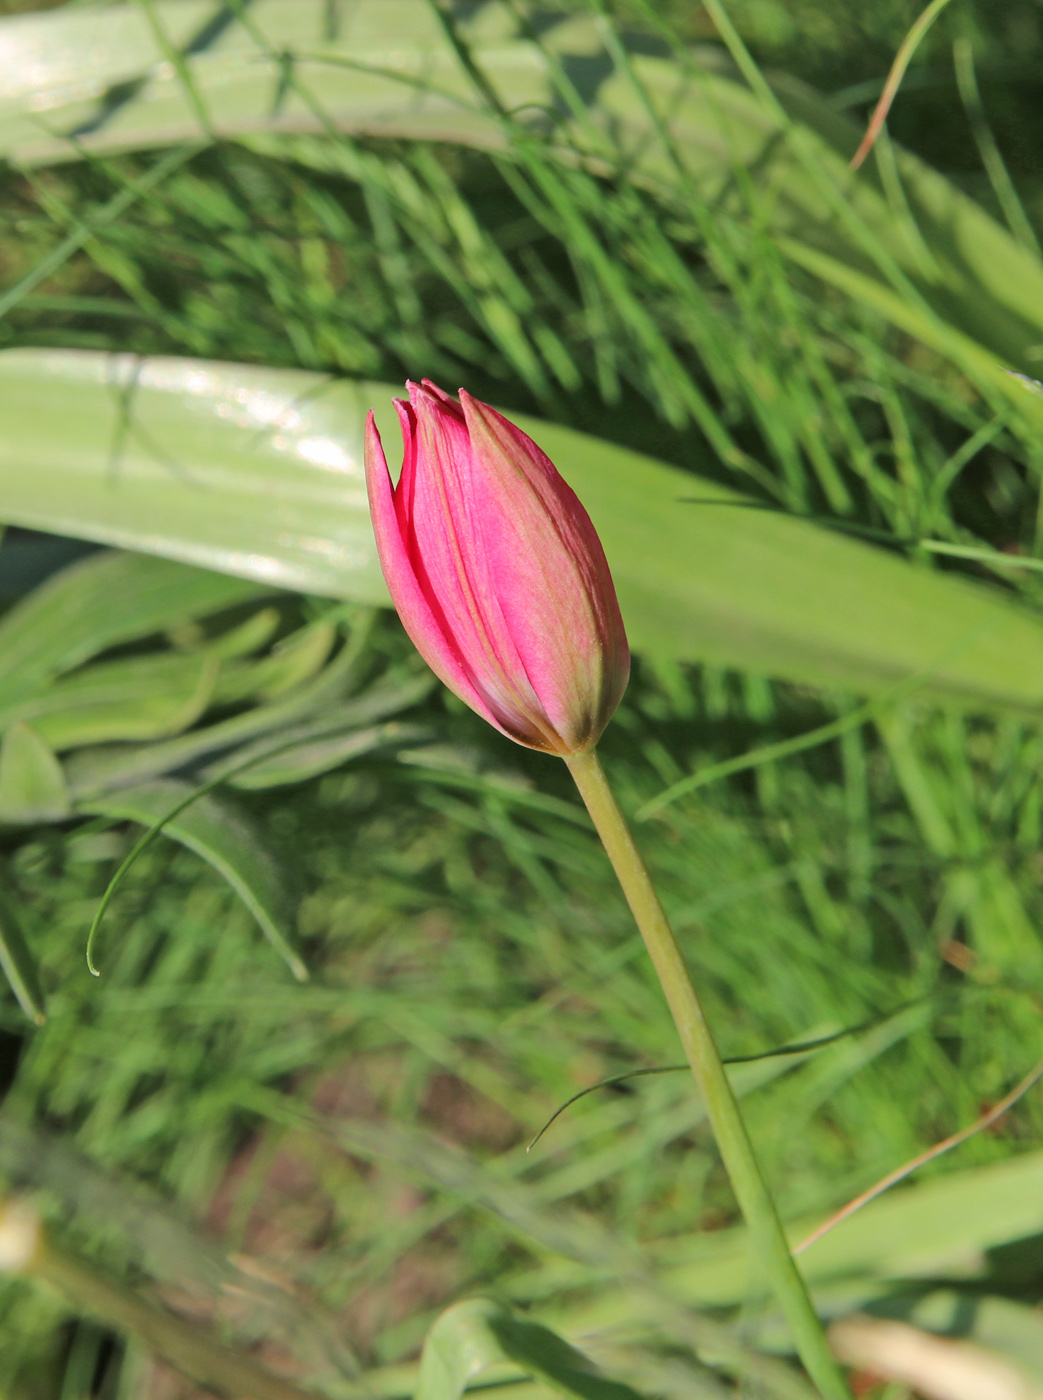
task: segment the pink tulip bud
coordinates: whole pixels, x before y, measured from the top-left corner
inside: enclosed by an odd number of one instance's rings
[[[476,712],[519,744],[564,757],[592,750],[623,695],[629,675],[629,650],[606,557],[586,511],[547,457],[527,435],[492,408],[460,390],[460,403],[427,380],[407,385],[411,401],[395,400],[404,436],[404,463],[397,488],[393,487],[372,412],[368,415],[365,459],[369,496],[379,557],[393,601],[409,636],[438,677]]]

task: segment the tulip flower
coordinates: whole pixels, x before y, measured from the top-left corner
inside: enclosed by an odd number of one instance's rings
[[[564,758],[616,872],[660,981],[740,1204],[792,1331],[797,1350],[825,1400],[850,1400],[850,1392],[833,1356],[797,1267],[681,950],[595,751],[595,744],[623,694],[629,674],[628,647],[606,559],[588,515],[550,461],[529,437],[495,410],[460,390],[459,403],[427,380],[408,386],[410,402],[395,400],[404,436],[404,463],[397,487],[393,487],[372,412],[367,419],[365,465],[377,549],[391,596],[409,635],[428,664],[452,691],[503,733],[521,744]]]
[[[440,679],[477,713],[519,744],[566,758],[592,750],[623,694],[629,676],[629,650],[611,576],[601,543],[583,506],[540,447],[500,413],[461,390],[459,402],[427,380],[408,384],[409,402],[395,400],[404,438],[404,461],[398,485],[393,487],[372,411],[367,420],[365,462],[370,503],[379,557],[394,604],[413,643]]]

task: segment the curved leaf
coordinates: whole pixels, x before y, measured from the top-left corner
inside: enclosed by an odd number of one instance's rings
[[[172,551],[148,548],[148,542],[139,531],[137,544],[144,554],[94,554],[62,570],[9,610],[0,621],[0,705],[11,705],[104,650],[186,622],[196,616],[219,611],[271,591],[253,580],[182,567],[158,556]],[[0,448],[0,517],[9,503],[17,513],[16,497],[23,492],[34,502],[24,517],[36,513],[43,527],[59,533],[66,508],[64,493],[80,501],[74,483],[81,470],[90,477],[95,516],[109,491],[100,461],[86,453],[78,464],[72,456],[76,429],[71,422],[61,434],[61,444],[52,440],[44,449],[53,466],[39,493],[23,481],[21,493],[14,483],[19,473],[32,469],[33,457],[20,453],[9,437]],[[67,408],[86,427],[74,403],[63,404],[63,413],[56,413],[53,398],[48,417],[63,420]],[[89,512],[84,529],[71,531],[80,537],[104,539],[104,534],[91,528]],[[47,425],[37,423],[38,437],[48,437]],[[61,445],[70,451],[62,465]],[[53,492],[49,508],[44,500]]]
[[[415,1400],[460,1400],[471,1381],[491,1368],[511,1363],[523,1373],[534,1372],[558,1390],[581,1400],[641,1400],[637,1392],[623,1383],[604,1377],[583,1354],[549,1329],[497,1303],[484,1299],[472,1299],[453,1305],[438,1317],[425,1339]]]
[[[83,745],[113,741],[154,739],[178,733],[198,720],[211,700],[218,668],[217,659],[208,655],[151,654],[147,656],[102,662],[54,682],[15,706],[0,711],[0,730],[24,720],[57,752]]]
[[[286,892],[270,853],[266,851],[245,815],[226,800],[206,793],[164,824],[163,832],[200,855],[228,881],[258,922],[263,932],[298,980],[307,980],[307,969],[295,947],[287,905]],[[167,779],[150,782],[79,804],[80,812],[134,821],[151,828],[193,793],[193,786],[180,781]]]
[[[93,352],[18,350],[0,353],[0,519],[163,554],[273,585],[369,602],[387,602],[372,539],[362,469],[362,426],[372,404],[393,459],[398,436],[390,385],[337,380],[305,372],[162,358],[137,361]],[[584,500],[607,548],[633,645],[648,653],[713,662],[801,681],[876,692],[909,677],[920,678],[923,693],[973,705],[1036,713],[1043,707],[1043,624],[993,590],[908,565],[892,555],[796,518],[756,508],[736,493],[626,449],[544,421],[516,419],[543,446]],[[171,612],[177,604],[179,570],[167,563],[116,556],[75,566],[47,587],[72,589],[78,570],[94,582],[92,595],[70,593],[72,607],[89,611],[93,600],[112,640]],[[56,663],[58,642],[38,640],[32,622],[48,604],[45,588],[0,623],[0,654],[17,641],[22,673],[37,675]],[[157,594],[133,604],[127,582],[137,568]],[[185,574],[200,597],[214,598],[222,585],[211,575]],[[261,590],[226,580],[229,600]],[[134,383],[129,396],[113,394],[112,381]],[[122,442],[117,471],[112,470],[112,443]]]
[[[60,820],[71,815],[72,811],[69,794],[62,768],[51,747],[32,726],[24,722],[14,723],[4,734],[0,747],[0,822],[27,824]]]
[[[260,762],[299,744],[304,746],[325,737],[345,734],[414,705],[430,691],[435,679],[428,673],[401,679],[385,679],[349,699],[342,698],[344,670],[338,666],[339,657],[324,673],[292,695],[156,744],[104,746],[71,754],[64,767],[75,804],[82,805],[115,790],[135,785],[191,765],[213,753],[225,755],[207,770],[208,779],[224,773],[229,778],[246,763]]]
[[[266,758],[258,745],[246,747],[235,754],[236,768],[249,763],[242,772],[229,773],[229,786],[250,790],[282,786],[304,781],[342,766],[350,760],[383,748],[408,746],[430,737],[430,728],[393,721],[363,729],[356,727],[283,744]],[[251,757],[251,749],[260,754],[255,762]]]
[[[306,626],[276,645],[271,654],[257,661],[223,664],[214,695],[215,702],[224,704],[235,703],[248,699],[273,700],[293,690],[316,675],[328,659],[337,637],[337,627],[326,621]]]

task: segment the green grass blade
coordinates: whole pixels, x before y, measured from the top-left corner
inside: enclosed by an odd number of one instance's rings
[[[392,722],[363,729],[353,728],[284,745],[270,757],[252,759],[249,746],[235,754],[235,769],[227,778],[231,786],[251,790],[295,784],[341,767],[352,759],[386,748],[415,743],[431,736],[430,728]],[[228,765],[215,765],[215,771],[224,772]]]
[[[950,0],[930,0],[911,27],[897,53],[880,98],[872,115],[867,131],[851,163],[853,169],[857,169],[865,159],[884,127],[889,111],[911,61],[925,34]]]
[[[141,7],[72,8],[0,21],[0,153],[24,164],[80,159],[90,151],[141,149],[221,135],[253,139],[305,132],[390,135],[502,148],[541,130],[547,112],[568,97],[574,110],[557,127],[545,150],[601,169],[620,167],[670,200],[684,199],[687,184],[706,202],[748,212],[732,176],[738,166],[757,173],[771,232],[834,257],[929,311],[939,327],[951,326],[1015,363],[1022,363],[1043,332],[1043,265],[958,187],[909,154],[897,153],[895,169],[905,207],[898,218],[889,184],[866,170],[855,176],[846,168],[860,136],[855,124],[807,87],[782,77],[769,82],[751,68],[749,88],[716,49],[682,61],[634,54],[628,72],[612,71],[611,57],[595,24],[550,24],[538,45],[509,29],[468,48],[483,81],[475,83],[426,0],[361,0],[331,33],[326,0],[258,0],[235,22],[205,28],[216,12],[210,4],[170,2]],[[559,74],[571,59],[607,58],[608,72],[577,113],[575,89],[562,90]]]
[[[20,1006],[30,1020],[41,1026],[46,1020],[45,1001],[35,958],[28,946],[15,906],[6,892],[0,888],[0,966]]]
[[[164,832],[205,859],[228,881],[258,922],[263,932],[298,980],[307,980],[307,969],[295,947],[287,910],[286,893],[281,876],[243,813],[224,800],[180,781],[167,779],[144,784],[81,804],[85,813],[138,822],[151,829],[160,821]]]

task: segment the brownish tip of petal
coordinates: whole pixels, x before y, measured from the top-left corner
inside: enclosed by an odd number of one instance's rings
[[[453,396],[429,379],[424,378],[418,386],[412,382],[408,385],[410,392],[411,400],[415,403],[413,396],[415,390],[418,397],[425,399],[434,406],[440,409],[448,411],[458,418],[463,417],[459,402]]]

